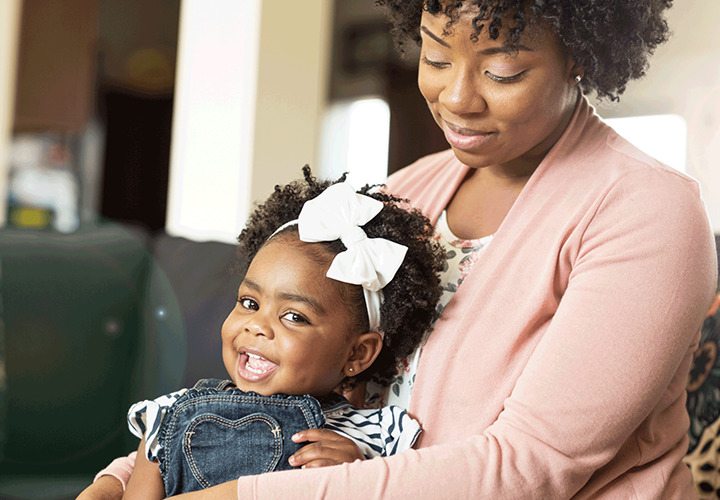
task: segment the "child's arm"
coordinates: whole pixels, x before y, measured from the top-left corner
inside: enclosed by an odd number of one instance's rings
[[[132,500],[138,499],[147,500],[160,500],[165,498],[165,490],[158,463],[149,461],[145,453],[145,439],[143,438],[140,443],[133,471],[123,496],[123,500],[129,499]]]
[[[331,430],[325,429],[309,429],[296,434],[291,438],[295,443],[308,442],[312,443],[302,448],[290,457],[289,461],[292,466],[306,468],[329,466],[357,460],[364,460],[365,457],[355,442]]]

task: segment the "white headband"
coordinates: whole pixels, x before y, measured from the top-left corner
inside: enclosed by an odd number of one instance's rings
[[[367,308],[370,330],[379,332],[380,318],[380,307],[383,301],[382,288],[392,280],[403,261],[408,247],[382,238],[368,238],[362,226],[374,218],[383,208],[383,202],[358,193],[347,183],[337,183],[329,187],[320,195],[304,204],[298,219],[284,224],[275,231],[273,235],[290,226],[297,224],[300,240],[306,242],[315,242],[341,240],[347,250],[336,255],[326,274],[329,278],[343,282],[362,286]]]

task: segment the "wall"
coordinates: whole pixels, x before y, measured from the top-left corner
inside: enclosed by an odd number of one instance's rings
[[[720,169],[718,165],[720,157],[720,46],[717,42],[717,24],[720,19],[720,2],[703,0],[675,0],[674,5],[669,12],[667,20],[674,34],[669,42],[658,49],[652,59],[646,77],[630,85],[618,104],[600,106],[597,112],[606,117],[673,113],[683,116],[687,122],[688,136],[687,172],[701,183],[703,194],[715,232],[720,234]]]
[[[6,219],[7,173],[8,169],[9,145],[12,127],[14,110],[15,80],[21,9],[22,0],[3,0],[0,4],[0,227],[4,224]]]
[[[181,11],[167,222],[168,233],[199,239],[209,239],[232,242],[242,228],[254,202],[265,199],[275,185],[297,178],[304,164],[318,165],[319,132],[326,99],[328,37],[331,14],[330,0],[308,2],[216,0],[210,4],[202,0],[183,0]]]
[[[332,14],[332,2],[328,0],[314,0],[310,2],[293,2],[274,0],[263,0],[262,5],[255,127],[254,154],[251,199],[255,201],[265,199],[277,184],[285,183],[299,177],[301,167],[306,164],[318,169],[321,123],[326,104],[327,80]]]
[[[49,0],[24,0],[21,20],[15,97],[14,132],[38,132],[51,131],[76,134],[84,129],[90,117],[94,99],[96,64],[95,48],[98,40],[98,2],[94,0],[64,0],[60,2]]]

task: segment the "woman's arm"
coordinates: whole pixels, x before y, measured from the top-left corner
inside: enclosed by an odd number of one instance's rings
[[[149,461],[145,454],[145,440],[143,437],[138,448],[135,465],[122,498],[133,500],[137,499],[142,500],[160,500],[165,498],[165,493],[164,484],[159,469],[158,463]]]
[[[81,500],[120,500],[133,470],[137,453],[134,451],[127,456],[117,458],[111,462],[108,466],[97,474],[93,483],[84,490],[78,498]]]
[[[222,484],[198,491],[183,494],[171,497],[167,497],[181,500],[233,500],[237,499],[237,481],[231,481]]]
[[[106,475],[100,477],[83,491],[80,494],[77,498],[77,500],[121,500],[124,492],[122,482],[113,476]]]

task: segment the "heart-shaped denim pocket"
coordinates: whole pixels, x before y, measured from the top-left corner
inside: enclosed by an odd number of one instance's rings
[[[252,475],[269,472],[275,469],[283,451],[283,441],[281,428],[276,420],[266,414],[254,413],[237,420],[230,420],[211,414],[202,414],[193,419],[186,429],[183,439],[183,448],[186,460],[197,481],[205,488],[235,479],[242,475]]]

